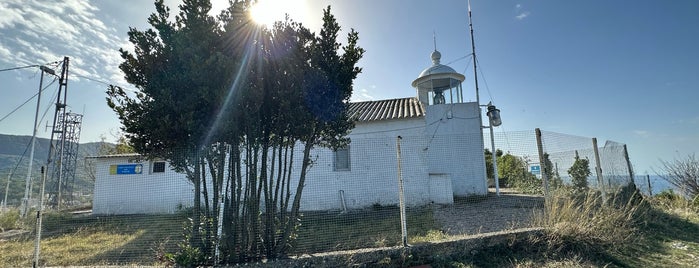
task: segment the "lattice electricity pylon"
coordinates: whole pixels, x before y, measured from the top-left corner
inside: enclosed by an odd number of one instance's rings
[[[58,137],[52,142],[53,152],[51,159],[54,159],[49,169],[51,176],[49,181],[48,192],[49,197],[48,202],[49,206],[60,208],[61,204],[70,203],[73,199],[73,189],[75,178],[79,148],[79,140],[83,115],[69,112],[64,114],[59,114],[56,126],[53,128]]]

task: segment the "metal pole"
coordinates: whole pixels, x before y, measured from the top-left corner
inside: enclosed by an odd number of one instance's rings
[[[500,196],[499,178],[498,174],[497,163],[497,157],[496,150],[494,142],[494,135],[492,123],[491,123],[489,127],[490,128],[491,144],[492,153],[493,171],[494,178],[496,190],[496,196]]]
[[[627,145],[625,143],[623,146],[624,151],[624,155],[627,165],[630,179],[629,183],[634,184],[635,184],[634,179],[634,175],[631,162],[630,162],[627,149]]]
[[[592,138],[593,150],[595,158],[596,165],[596,169],[595,167],[597,177],[598,185],[599,186],[602,193],[603,200],[606,200],[606,194],[604,184],[602,171],[601,167],[599,154],[598,149],[597,140],[596,138]]]
[[[544,166],[546,166],[545,163],[543,147],[541,136],[541,132],[539,128],[535,128],[537,146],[539,157],[539,159],[540,163],[544,163]],[[549,196],[549,188],[548,179],[545,170],[541,172],[543,184],[544,186],[544,192],[545,196]]]
[[[40,70],[41,74],[40,77],[40,82],[38,91],[38,95],[33,128],[33,133],[30,141],[31,147],[27,173],[26,177],[24,199],[23,197],[22,203],[21,216],[25,217],[27,213],[29,205],[29,196],[30,192],[29,190],[31,182],[31,177],[33,160],[34,156],[35,144],[36,137],[38,125],[38,116],[40,108],[42,87],[43,87],[44,70],[41,65]]]
[[[472,14],[471,9],[470,0],[468,2],[468,9],[469,25],[471,40],[472,49],[472,53],[474,72],[474,78],[476,97],[476,103],[480,104],[479,99],[479,90],[477,76],[477,65],[475,49],[474,32],[472,22]]]
[[[402,174],[401,159],[401,153],[400,144],[402,137],[398,136],[396,141],[397,149],[397,169],[399,189],[399,201],[401,224],[401,233],[402,237],[401,238],[403,246],[406,247],[408,246],[407,229],[406,215],[405,206],[404,187]]]
[[[39,208],[38,208],[36,216],[36,235],[34,255],[33,267],[39,267],[40,247],[41,236],[42,226],[42,217],[44,202],[44,197],[45,193],[44,193],[46,178],[46,174],[45,169],[42,165],[41,169],[42,179],[42,184],[40,200]]]
[[[5,188],[4,200],[2,204],[4,210],[7,206],[7,200],[9,188],[11,176],[11,174],[8,174],[6,187]]]

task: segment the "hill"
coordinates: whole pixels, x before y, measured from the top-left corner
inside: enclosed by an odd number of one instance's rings
[[[5,195],[5,189],[8,188],[8,205],[17,204],[24,195],[28,165],[29,161],[31,136],[24,136],[0,134],[0,201],[1,203]],[[84,158],[88,156],[98,155],[101,149],[106,146],[113,147],[113,144],[100,142],[92,142],[88,143],[81,143],[78,148],[78,159],[74,189],[90,194],[93,184],[86,171]],[[43,138],[37,138],[34,151],[34,160],[32,166],[32,181],[31,189],[34,194],[38,193],[40,186],[40,172],[41,166],[45,166],[48,158],[50,140]]]

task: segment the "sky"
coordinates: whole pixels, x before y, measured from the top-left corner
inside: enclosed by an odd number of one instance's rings
[[[496,1],[472,0],[472,9],[481,103],[493,102],[501,111],[503,123],[495,132],[504,133],[540,128],[547,131],[597,138],[601,146],[607,139],[627,144],[631,160],[637,173],[652,173],[659,168],[659,159],[670,160],[699,152],[699,23],[699,2],[691,0],[661,1],[608,1],[604,0],[574,1],[539,0],[535,1]],[[112,141],[121,124],[105,100],[107,83],[129,87],[118,68],[120,61],[119,48],[130,48],[127,38],[128,27],[147,29],[147,16],[154,11],[153,2],[144,0],[100,1],[77,0],[47,1],[1,0],[0,5],[0,69],[51,63],[69,57],[68,107],[70,111],[83,114],[81,142],[99,141],[101,135]],[[359,65],[364,70],[355,81],[353,101],[389,99],[416,96],[411,84],[421,71],[431,65],[430,54],[435,48],[442,53],[442,62],[466,76],[463,86],[466,100],[475,100],[468,19],[467,1],[359,0],[350,1],[290,0],[269,5],[282,10],[265,12],[282,19],[284,12],[316,33],[320,30],[322,9],[330,5],[345,34],[351,27],[360,33],[359,45],[367,50]],[[0,72],[0,119],[0,134],[31,135],[36,106],[40,75],[37,67]],[[51,135],[44,126],[52,120],[57,84],[48,74],[44,79],[38,136],[47,138]],[[213,0],[214,10],[220,10],[229,2]],[[176,13],[178,0],[166,0],[166,4]]]

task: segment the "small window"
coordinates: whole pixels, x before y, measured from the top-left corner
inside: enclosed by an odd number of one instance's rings
[[[333,152],[334,158],[332,159],[334,159],[333,163],[334,171],[349,171],[350,169],[350,153],[349,146],[347,147],[338,149]]]
[[[153,162],[152,169],[152,173],[164,173],[165,171],[165,162],[161,161],[157,161],[159,162]]]

